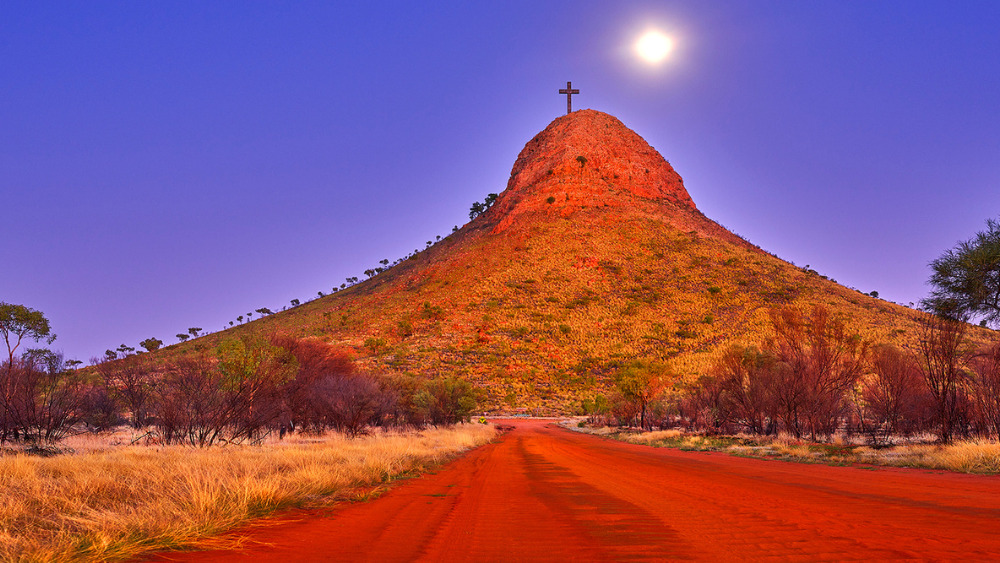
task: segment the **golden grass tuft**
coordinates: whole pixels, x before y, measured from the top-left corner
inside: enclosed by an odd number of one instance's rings
[[[577,428],[566,425],[569,429],[636,444],[658,447],[672,447],[684,450],[715,451],[750,457],[778,458],[784,460],[838,465],[859,464],[934,469],[981,474],[1000,474],[1000,442],[984,439],[954,442],[950,444],[910,443],[879,449],[863,445],[855,445],[842,435],[827,443],[814,443],[797,439],[784,435],[778,437],[745,435],[731,436],[707,436],[674,429],[648,432],[623,431],[609,427],[598,428],[590,427]]]
[[[989,440],[970,440],[944,445],[927,444],[898,446],[883,450],[868,450],[863,453],[857,452],[861,461],[873,464],[948,470],[969,473],[995,474],[1000,473],[1000,443]]]
[[[123,559],[146,551],[198,546],[210,536],[283,508],[322,504],[418,472],[492,439],[496,433],[492,425],[466,424],[450,428],[404,433],[381,433],[352,440],[333,434],[320,437],[289,439],[260,446],[237,446],[197,449],[180,446],[158,447],[134,446],[47,458],[13,455],[0,458],[0,495],[5,501],[0,510],[0,561],[59,561]]]
[[[682,435],[682,431],[674,429],[664,430],[647,432],[636,434],[625,435],[625,441],[637,444],[645,444],[647,445],[653,442],[675,438]]]

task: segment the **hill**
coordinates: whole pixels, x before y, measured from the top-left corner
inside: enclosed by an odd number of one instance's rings
[[[679,175],[657,151],[612,115],[585,109],[558,118],[526,144],[515,162],[507,187],[488,209],[455,233],[373,277],[337,293],[264,318],[169,349],[167,355],[215,345],[226,333],[254,328],[298,336],[318,336],[354,349],[363,370],[427,375],[457,375],[484,388],[490,410],[502,411],[525,408],[538,412],[567,412],[608,387],[613,367],[634,358],[668,360],[685,379],[700,376],[728,344],[758,342],[769,333],[768,310],[774,306],[821,304],[847,319],[865,338],[907,346],[915,343],[917,312],[858,292],[767,253],[704,216],[690,198]]]

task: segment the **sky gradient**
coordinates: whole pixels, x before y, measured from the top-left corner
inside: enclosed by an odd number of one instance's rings
[[[928,262],[1000,214],[1000,2],[538,2],[528,2],[377,2],[61,3],[7,2],[0,9],[0,298],[42,310],[59,336],[52,347],[82,361],[153,336],[171,344],[191,326],[216,331],[240,314],[314,297],[387,258],[393,261],[467,221],[470,204],[503,189],[522,145],[565,111],[565,81],[582,90],[572,106],[610,112],[643,137],[676,168],[699,210],[762,248],[863,291],[907,305],[927,295]],[[676,49],[654,69],[635,58],[630,45],[649,27],[672,35]]]

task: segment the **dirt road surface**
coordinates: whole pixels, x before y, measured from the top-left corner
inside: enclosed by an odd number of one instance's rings
[[[373,502],[344,505],[320,517],[310,512],[297,512],[242,531],[251,541],[243,550],[161,554],[152,560],[165,561],[459,561],[771,560],[799,561],[917,559],[1000,560],[1000,478],[915,470],[850,468],[740,458],[718,453],[698,453],[631,445],[584,435],[540,421],[520,421],[500,442],[485,446],[425,477],[408,481]]]

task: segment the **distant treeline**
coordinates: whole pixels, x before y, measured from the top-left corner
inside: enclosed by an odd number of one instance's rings
[[[476,394],[469,383],[452,378],[426,380],[404,376],[384,377],[357,372],[349,352],[315,338],[301,339],[249,334],[223,341],[212,353],[185,357],[164,365],[156,364],[146,354],[130,354],[120,358],[99,360],[89,369],[69,370],[59,355],[46,350],[33,350],[0,362],[0,442],[53,443],[73,433],[106,431],[127,424],[155,443],[206,446],[227,442],[253,443],[275,433],[282,437],[289,432],[319,432],[332,429],[354,436],[373,427],[441,425],[468,420],[476,405]]]
[[[873,444],[885,444],[894,438],[932,432],[944,443],[956,438],[1000,436],[1000,342],[977,348],[968,341],[968,323],[928,313],[921,317],[919,343],[912,351],[865,341],[843,319],[834,318],[826,308],[817,305],[808,310],[794,307],[775,308],[770,312],[773,335],[760,348],[739,346],[728,349],[709,372],[692,384],[679,387],[667,367],[636,363],[620,371],[613,394],[587,402],[581,407],[597,421],[648,427],[684,427],[710,433],[790,434],[798,438],[826,439],[836,434],[863,435]]]

